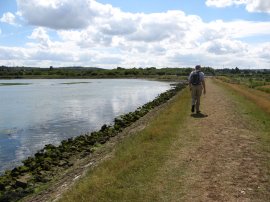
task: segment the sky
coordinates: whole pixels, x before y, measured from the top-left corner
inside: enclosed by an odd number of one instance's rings
[[[270,0],[139,0],[23,0],[0,0],[0,65],[13,66],[48,67],[78,66],[97,67],[110,69],[118,67],[130,68],[137,67],[192,67],[198,64],[218,68],[243,68],[270,69]]]

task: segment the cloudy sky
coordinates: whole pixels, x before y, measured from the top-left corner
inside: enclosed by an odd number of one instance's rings
[[[12,0],[0,0],[0,65],[17,66],[36,66],[41,67],[56,66],[95,66],[103,68],[113,68],[120,66],[127,68],[156,66],[157,67],[184,67],[199,64],[216,68],[231,67],[250,68],[265,68],[270,69],[270,0],[125,0]]]

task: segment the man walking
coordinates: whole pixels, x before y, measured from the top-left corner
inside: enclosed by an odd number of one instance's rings
[[[200,108],[199,110],[200,104],[200,99],[203,89],[204,94],[206,94],[206,90],[204,78],[204,74],[205,73],[201,72],[201,67],[200,65],[196,65],[195,68],[195,70],[190,73],[189,78],[189,87],[191,91],[192,101],[192,109],[191,107],[192,114],[195,110],[195,106],[196,108],[196,113],[199,114],[200,112]]]

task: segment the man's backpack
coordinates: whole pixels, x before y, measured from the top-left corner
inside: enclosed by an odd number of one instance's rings
[[[201,83],[200,78],[199,72],[193,72],[191,75],[190,81],[192,85],[199,85]]]

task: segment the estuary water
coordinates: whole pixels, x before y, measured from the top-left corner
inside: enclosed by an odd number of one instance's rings
[[[152,100],[161,93],[171,88],[170,83],[135,79],[53,79],[51,80],[43,79],[41,80],[0,80],[0,173],[15,166],[19,165],[22,160],[32,155],[42,148],[47,144],[52,144],[57,145],[63,140],[100,129],[103,124],[112,124],[115,117],[134,110],[140,106]]]

